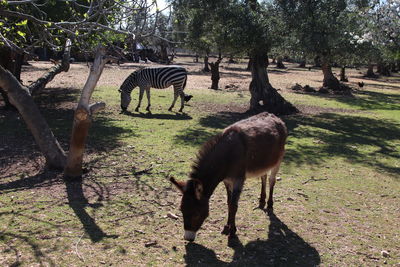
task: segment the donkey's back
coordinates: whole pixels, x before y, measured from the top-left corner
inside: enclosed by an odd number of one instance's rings
[[[265,112],[233,124],[224,130],[224,135],[230,134],[228,133],[236,134],[241,141],[243,148],[239,148],[245,153],[240,156],[246,167],[246,177],[259,177],[278,164],[282,159],[284,152],[284,147],[287,136],[287,130],[283,121],[274,115]]]

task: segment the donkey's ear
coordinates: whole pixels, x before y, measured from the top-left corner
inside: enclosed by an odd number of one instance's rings
[[[186,188],[186,182],[184,181],[178,181],[173,177],[171,176],[169,179],[173,185],[174,184],[183,194],[185,192]]]

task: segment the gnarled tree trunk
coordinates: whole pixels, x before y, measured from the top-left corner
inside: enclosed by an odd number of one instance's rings
[[[63,169],[66,161],[66,155],[48,125],[46,121],[41,114],[32,97],[27,87],[21,85],[13,75],[0,66],[0,86],[4,89],[8,96],[11,103],[16,107],[26,123],[42,153],[46,159],[46,163],[49,167],[57,169]]]
[[[283,58],[282,56],[278,56],[277,58],[276,67],[280,69],[284,69],[286,68],[284,64],[283,63]]]
[[[64,171],[64,175],[67,180],[72,180],[79,179],[82,174],[82,168],[83,156],[86,140],[92,119],[92,114],[105,107],[105,103],[97,103],[90,105],[89,102],[92,94],[107,61],[105,58],[105,49],[99,47],[96,56],[95,60],[91,68],[89,76],[84,87],[77,107],[74,114],[73,126],[70,143],[70,147],[67,160]]]
[[[29,90],[32,95],[37,93],[44,89],[47,84],[54,79],[55,76],[63,71],[67,73],[70,67],[70,59],[71,41],[68,39],[66,43],[61,63],[58,64],[54,66],[45,74],[37,80],[28,86]]]
[[[208,61],[209,63],[209,58],[206,54],[206,56],[204,56],[204,66],[203,71],[205,72],[209,72],[210,70],[208,66],[209,65]]]
[[[337,91],[341,90],[340,82],[339,81],[334,75],[332,72],[332,69],[330,64],[327,60],[323,60],[322,65],[323,77],[324,75],[323,82],[323,87],[327,87],[335,91]]]
[[[371,62],[370,64],[369,62],[367,72],[365,76],[367,77],[371,77],[373,78],[377,76],[374,72],[373,70],[374,66]]]
[[[340,81],[347,82],[348,82],[348,78],[346,76],[345,72],[345,68],[343,65],[341,68],[340,77]]]
[[[293,106],[290,102],[286,101],[272,86],[269,82],[269,80],[266,67],[267,67],[267,55],[262,52],[253,52],[251,56],[251,60],[252,64],[251,68],[252,74],[252,80],[250,84],[249,89],[251,94],[250,105],[250,109],[256,112],[263,111],[267,111],[279,115],[286,115],[295,113],[299,112],[297,108]]]
[[[211,89],[218,90],[218,86],[220,78],[219,69],[220,59],[217,60],[217,61],[213,63],[209,63],[211,70],[211,78],[212,82]]]

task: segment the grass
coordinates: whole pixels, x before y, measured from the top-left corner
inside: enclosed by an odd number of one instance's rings
[[[240,200],[237,221],[239,239],[229,243],[226,237],[220,234],[227,216],[224,188],[220,185],[212,197],[210,215],[199,232],[195,243],[183,242],[183,225],[179,210],[180,195],[165,177],[172,175],[179,179],[186,179],[199,146],[210,137],[228,125],[242,118],[249,102],[249,94],[245,91],[213,91],[205,89],[188,90],[194,97],[182,114],[167,111],[171,101],[171,92],[167,90],[152,90],[152,114],[136,113],[120,114],[116,86],[102,85],[94,92],[93,101],[101,100],[107,102],[107,109],[95,117],[88,141],[84,167],[89,169],[82,182],[65,184],[59,173],[43,170],[43,160],[23,122],[13,113],[1,113],[0,123],[5,142],[14,142],[13,147],[5,146],[0,148],[11,153],[9,157],[1,157],[0,194],[0,265],[5,266],[148,266],[152,265],[231,266],[347,266],[400,265],[400,139],[400,90],[398,80],[371,82],[352,97],[336,97],[313,94],[296,94],[285,90],[281,93],[294,104],[309,112],[283,118],[289,129],[287,151],[275,192],[275,210],[273,215],[252,208],[257,207],[260,183],[257,179],[247,181]],[[75,90],[66,90],[56,95],[49,90],[37,98],[43,113],[64,147],[68,144],[73,104],[79,92]],[[133,110],[138,99],[135,90],[129,110]],[[169,213],[178,214],[178,219],[172,219]],[[381,251],[388,251],[388,257],[381,256]]]

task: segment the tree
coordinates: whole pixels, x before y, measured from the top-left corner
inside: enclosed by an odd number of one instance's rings
[[[295,107],[285,100],[272,86],[269,82],[267,68],[268,52],[278,38],[274,39],[274,31],[278,32],[278,28],[273,24],[273,11],[271,5],[261,5],[256,1],[233,1],[223,0],[211,1],[207,0],[199,1],[176,1],[175,5],[177,9],[181,8],[183,14],[196,14],[194,22],[199,23],[203,27],[193,27],[193,30],[198,32],[189,32],[189,34],[195,34],[196,38],[203,40],[203,43],[212,44],[216,50],[227,52],[230,54],[237,52],[250,55],[250,63],[252,74],[252,80],[249,87],[251,93],[250,110],[257,111],[268,111],[277,114],[290,114],[298,111]],[[208,20],[204,23],[204,17]],[[202,8],[207,5],[207,9]]]
[[[151,10],[157,5],[156,0],[149,4],[145,1],[115,1],[107,0],[91,1],[89,5],[75,1],[63,2],[64,8],[60,9],[59,2],[47,2],[42,5],[37,5],[35,1],[29,0],[25,1],[18,1],[0,2],[1,25],[0,30],[0,45],[8,47],[14,51],[30,53],[35,46],[46,44],[51,48],[59,49],[61,43],[66,43],[66,50],[69,51],[71,44],[67,41],[68,37],[72,40],[72,44],[89,53],[95,54],[95,60],[92,66],[74,115],[73,129],[71,135],[70,149],[67,157],[33,100],[29,89],[21,84],[10,72],[0,66],[0,85],[9,98],[11,103],[17,108],[34,137],[41,151],[45,155],[47,166],[64,170],[64,176],[73,179],[80,177],[82,173],[82,161],[86,139],[93,113],[105,107],[104,103],[89,104],[91,96],[106,62],[112,58],[108,56],[116,48],[108,42],[112,40],[117,40],[125,36],[130,36],[132,40],[136,38],[132,31],[138,33],[138,38],[145,38],[154,35],[154,27],[149,27],[147,23],[137,25],[146,25],[146,27],[129,29],[128,19],[140,18],[141,21],[145,21],[152,17],[158,17],[158,11],[152,13]],[[52,17],[48,11],[55,8],[59,9]],[[64,20],[65,16],[68,16],[68,20]],[[20,24],[21,28],[14,27]],[[109,49],[104,49],[106,44]]]
[[[302,0],[298,1],[292,0],[277,0],[276,2],[280,12],[290,29],[292,34],[296,36],[299,41],[298,44],[305,53],[312,54],[321,59],[321,64],[323,75],[323,86],[339,92],[343,89],[338,80],[333,74],[331,66],[334,61],[336,56],[345,51],[351,44],[352,37],[351,34],[353,29],[351,29],[352,24],[349,18],[357,14],[353,11],[358,7],[349,0],[323,0],[319,1],[313,0]]]

